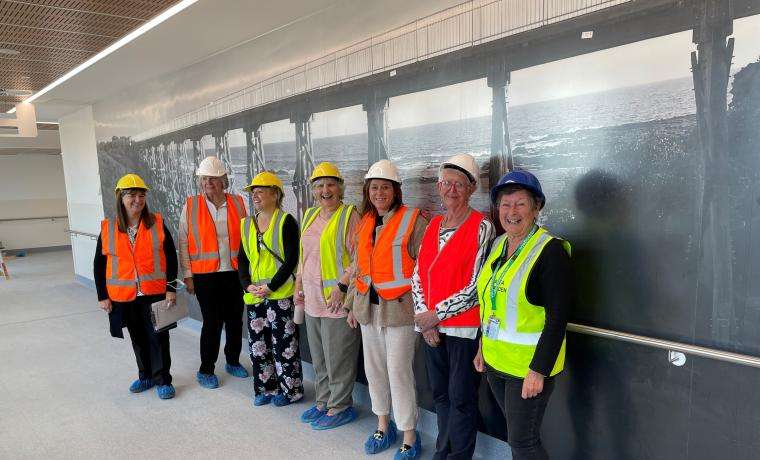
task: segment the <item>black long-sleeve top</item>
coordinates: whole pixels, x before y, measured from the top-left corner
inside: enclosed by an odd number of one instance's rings
[[[530,303],[545,307],[545,325],[540,337],[532,360],[529,366],[530,369],[545,376],[549,376],[558,356],[565,334],[568,317],[574,298],[570,257],[563,247],[561,240],[554,239],[546,245],[535,264],[528,279],[526,296]],[[496,259],[493,266],[495,270],[500,259]]]
[[[267,285],[272,293],[281,287],[295,271],[299,260],[300,240],[300,233],[298,225],[295,219],[289,214],[284,217],[282,241],[283,241],[284,254],[283,263]],[[252,283],[249,271],[250,262],[242,247],[238,252],[238,273],[241,284],[245,290]],[[262,246],[261,250],[266,251]]]
[[[102,254],[102,243],[101,234],[98,237],[93,264],[94,268],[94,278],[99,302],[108,298],[106,283],[106,275],[107,257]],[[166,278],[169,283],[177,278],[178,266],[176,247],[168,229],[164,226],[164,240],[163,249],[166,261]],[[177,290],[171,284],[167,284],[167,291],[174,292]]]

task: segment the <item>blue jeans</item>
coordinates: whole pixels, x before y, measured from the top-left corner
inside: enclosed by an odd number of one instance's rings
[[[547,403],[554,388],[554,379],[545,377],[543,391],[533,398],[523,399],[521,395],[524,379],[505,375],[489,369],[487,373],[487,379],[490,387],[506,419],[508,440],[514,460],[549,459],[548,455],[540,441],[540,429]]]

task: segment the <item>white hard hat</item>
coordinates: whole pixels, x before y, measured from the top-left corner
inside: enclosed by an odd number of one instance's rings
[[[365,176],[365,180],[376,179],[383,179],[392,181],[400,184],[401,182],[396,166],[386,159],[382,159],[372,165]]]
[[[200,163],[196,173],[197,176],[203,176],[220,177],[228,174],[221,160],[215,156],[210,156],[203,159]]]
[[[443,162],[439,169],[439,171],[447,167],[452,167],[468,174],[473,181],[477,184],[479,182],[480,170],[476,160],[469,154],[464,153],[455,155]]]

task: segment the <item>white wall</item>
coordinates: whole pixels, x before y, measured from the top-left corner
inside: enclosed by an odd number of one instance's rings
[[[61,155],[25,153],[6,155],[0,155],[0,239],[7,249],[21,249],[69,245],[69,239],[65,231],[67,224],[67,212],[64,179]]]
[[[69,218],[69,225],[72,230],[97,235],[100,229],[100,222],[104,217],[100,187],[100,181],[92,106],[87,106],[60,119],[60,134]],[[89,236],[72,234],[71,241],[75,272],[77,276],[92,280],[92,262],[97,241]]]

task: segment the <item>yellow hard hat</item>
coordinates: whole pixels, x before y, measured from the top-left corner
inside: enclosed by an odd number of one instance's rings
[[[312,174],[310,178],[310,183],[320,178],[329,177],[335,178],[342,182],[343,179],[337,167],[333,164],[329,162],[322,162],[315,167]]]
[[[130,173],[121,177],[116,184],[115,191],[127,189],[138,189],[149,190],[144,181],[136,174]]]
[[[255,176],[252,180],[250,184],[244,188],[245,191],[250,192],[256,187],[277,187],[284,193],[283,185],[281,180],[273,173],[268,171],[263,171]]]

